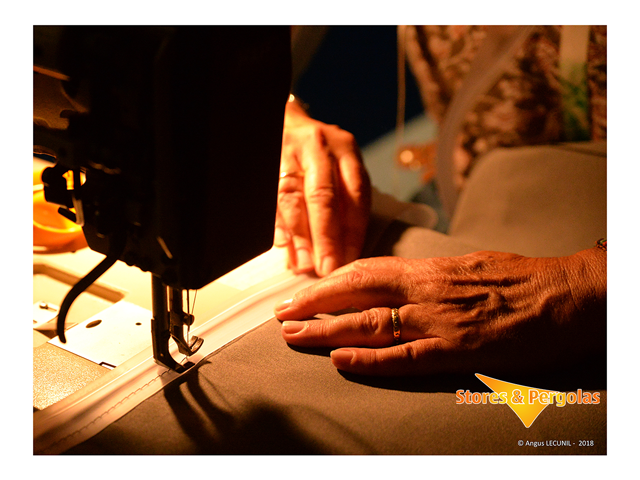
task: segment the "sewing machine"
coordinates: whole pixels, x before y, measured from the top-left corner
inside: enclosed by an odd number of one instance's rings
[[[156,362],[178,371],[184,367],[172,357],[168,347],[171,338],[187,358],[200,348],[202,340],[187,333],[195,318],[183,304],[185,291],[196,290],[269,249],[272,244],[284,106],[290,89],[290,57],[289,30],[285,27],[34,27],[34,153],[54,161],[41,173],[45,200],[59,206],[59,213],[79,226],[90,249],[106,257],[68,292],[56,316],[59,341],[65,343],[65,318],[73,301],[118,260],[150,273],[153,314],[150,337]]]

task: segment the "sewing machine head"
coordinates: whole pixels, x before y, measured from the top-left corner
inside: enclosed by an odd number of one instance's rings
[[[152,273],[154,302],[154,354],[158,362],[176,368],[165,347],[170,334],[189,355],[197,342],[187,341],[177,332],[191,320],[181,310],[178,291],[199,288],[272,247],[284,107],[290,89],[290,59],[289,28],[282,27],[34,27],[34,152],[52,155],[56,165],[42,172],[46,201],[60,205],[60,213],[81,225],[89,248],[106,255],[102,271],[118,259]],[[55,103],[50,92],[57,92],[62,101]],[[64,301],[59,317],[64,325]],[[64,342],[64,330],[59,330],[60,339]],[[89,275],[85,284],[96,280]],[[66,302],[74,301],[71,291]],[[167,287],[171,305],[167,304]]]

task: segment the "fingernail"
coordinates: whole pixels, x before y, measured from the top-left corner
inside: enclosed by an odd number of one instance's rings
[[[289,300],[286,300],[277,305],[276,306],[274,310],[277,313],[279,313],[289,308],[292,302],[292,299],[287,299]]]
[[[335,350],[331,352],[330,356],[333,363],[336,368],[346,368],[350,366],[352,360],[354,355],[353,351],[346,349],[338,349],[340,350]]]
[[[285,333],[290,335],[299,333],[305,329],[307,325],[307,322],[301,321],[286,321],[282,323],[282,331]]]
[[[313,261],[310,253],[306,248],[301,248],[296,250],[296,266],[298,270],[303,271],[309,270],[313,268]]]
[[[286,245],[289,241],[289,237],[287,233],[287,231],[280,227],[276,227],[275,229],[274,238],[274,245],[278,247],[281,247]]]

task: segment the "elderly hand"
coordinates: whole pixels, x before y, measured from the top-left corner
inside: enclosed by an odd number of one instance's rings
[[[276,307],[276,317],[282,321],[282,336],[291,345],[307,347],[338,347],[331,354],[332,363],[340,370],[367,375],[415,375],[419,374],[530,371],[560,364],[584,354],[605,348],[606,314],[606,253],[594,248],[568,257],[554,258],[531,258],[499,252],[478,252],[460,257],[407,260],[393,257],[363,259],[341,268]],[[398,308],[400,323],[400,342],[395,345],[391,308]],[[325,319],[308,319],[319,313],[337,312],[351,307],[360,311]]]
[[[357,259],[363,246],[368,221],[371,199],[370,182],[354,137],[349,133],[333,125],[328,125],[311,119],[296,102],[287,102],[285,118],[281,162],[281,176],[278,193],[278,212],[275,232],[274,245],[288,248],[289,264],[296,272],[314,271],[322,277],[340,266]]]

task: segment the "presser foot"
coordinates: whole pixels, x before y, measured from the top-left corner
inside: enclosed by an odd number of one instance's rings
[[[203,339],[193,336],[189,339],[185,337],[185,327],[190,327],[194,322],[194,316],[182,311],[182,292],[171,289],[171,296],[170,301],[172,308],[170,312],[170,320],[171,336],[177,344],[180,353],[188,357],[194,354],[200,348],[203,343]]]
[[[183,311],[182,302],[182,291],[177,289],[169,288],[156,277],[152,275],[152,301],[153,305],[152,332],[152,339],[154,359],[157,363],[179,372],[183,371],[188,367],[177,362],[172,356],[169,350],[169,342],[172,338],[177,345],[180,353],[188,357],[196,353],[205,340],[196,336],[187,339],[184,331],[194,323],[194,316]],[[169,291],[169,298],[166,296]]]
[[[204,341],[203,339],[193,335],[190,339],[186,339],[183,334],[183,330],[184,330],[182,326],[177,326],[175,334],[172,330],[171,338],[172,337],[178,346],[179,352],[188,357],[196,353],[197,351],[202,345]]]

